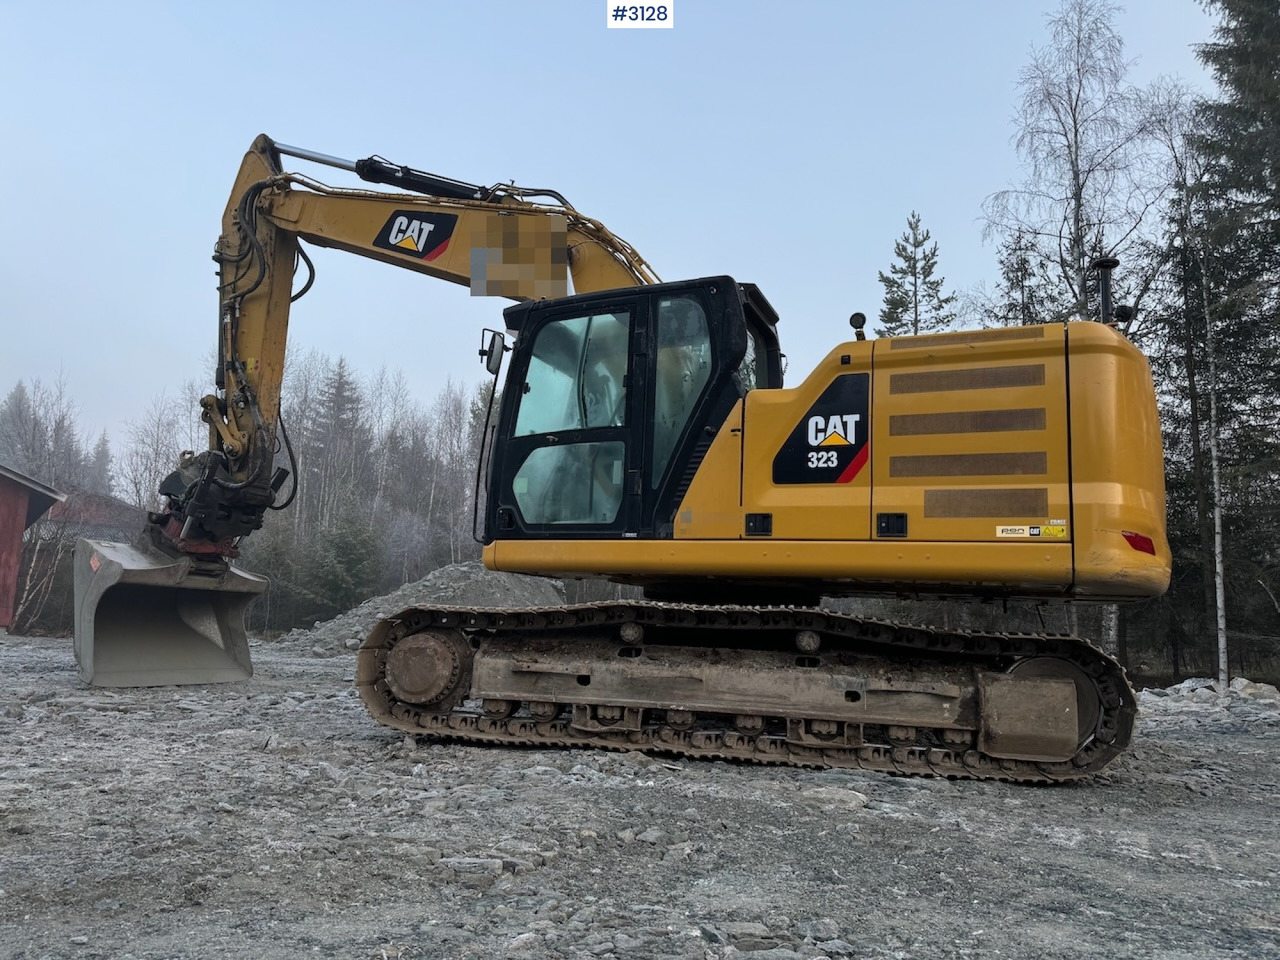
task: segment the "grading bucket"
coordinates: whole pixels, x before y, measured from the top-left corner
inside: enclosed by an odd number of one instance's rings
[[[75,654],[82,680],[97,686],[144,686],[230,682],[250,678],[252,669],[244,618],[249,604],[267,588],[267,579],[242,571],[219,559],[205,560],[185,556],[174,557],[142,545],[81,539],[76,544],[74,561],[75,619]]]

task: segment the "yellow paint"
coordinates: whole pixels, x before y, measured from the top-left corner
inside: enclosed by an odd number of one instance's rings
[[[679,508],[674,525],[674,536],[678,539],[735,539],[743,534],[744,525],[739,474],[741,460],[743,403],[739,400],[715,437]]]
[[[530,203],[509,195],[489,201],[456,201],[422,196],[364,191],[335,192],[309,179],[300,190],[297,181],[282,173],[272,140],[260,135],[243,158],[224,211],[218,249],[227,259],[221,270],[222,317],[237,316],[235,342],[230,339],[231,324],[223,324],[223,353],[241,359],[247,384],[238,383],[235,371],[226,373],[228,396],[247,386],[258,404],[256,414],[246,406],[229,406],[226,422],[212,423],[211,446],[230,453],[238,435],[248,439],[233,455],[275,450],[294,270],[299,238],[462,285],[471,283],[471,237],[484,234],[484,227],[496,210],[521,221],[567,221],[568,270],[577,293],[613,289],[657,281],[643,257],[599,223],[559,205]],[[394,210],[452,214],[458,217],[450,242],[440,256],[429,262],[375,246],[373,242]],[[247,267],[244,258],[250,255],[241,220],[241,205],[247,194],[253,195],[257,246]],[[519,281],[508,293],[517,300],[537,298],[540,289],[533,278]],[[233,481],[244,481],[261,459],[249,456],[229,465]],[[398,245],[414,253],[421,252],[409,236]]]
[[[904,347],[912,338],[876,340],[874,361],[873,466],[875,485],[873,512],[907,513],[911,538],[957,541],[992,540],[998,526],[1030,526],[1050,516],[1069,515],[1071,497],[1067,439],[1066,347],[1063,324],[1041,327],[1042,336],[972,344],[961,337],[929,338],[927,348]],[[1046,452],[1047,475],[1011,475],[890,476],[891,457]],[[1045,429],[1029,430],[892,435],[890,418],[900,415],[920,415],[1044,408]],[[1002,512],[993,516],[930,516],[925,508],[927,491],[956,491],[955,496],[991,494],[999,504],[999,492],[1012,489],[1047,489],[1047,508],[1035,513]],[[1044,385],[893,393],[893,377],[918,375],[961,376],[974,371],[1043,366]]]
[[[853,481],[842,484],[773,484],[773,458],[795,428],[807,419],[810,409],[836,376],[870,372],[872,342],[843,343],[828,354],[805,380],[793,388],[751,391],[746,396],[744,418],[744,451],[741,466],[744,513],[772,513],[773,537],[779,540],[855,541],[870,539],[871,472],[868,465]],[[876,439],[873,433],[869,442],[874,446]]]
[[[820,584],[827,594],[893,591],[1121,600],[1159,595],[1167,586],[1171,562],[1164,534],[1164,495],[1159,428],[1149,370],[1140,352],[1113,330],[1091,322],[1020,330],[1014,338],[981,341],[961,336],[841,344],[794,388],[750,391],[719,431],[676,514],[673,539],[500,541],[485,548],[485,562],[495,569],[560,576],[603,576],[626,582],[692,578]],[[773,484],[773,457],[836,376],[871,373],[869,460],[851,483]],[[991,454],[982,465],[1025,463],[1017,454],[1044,453],[1044,475],[889,476],[892,457],[933,457],[943,470],[954,462],[938,455]],[[926,516],[926,494],[939,490],[958,492],[964,503],[999,504],[1021,490],[1045,490],[1044,506],[1032,515]],[[891,416],[944,415],[923,423],[955,423],[945,416],[961,411],[987,430],[892,435]],[[892,392],[893,375],[938,374],[975,388]],[[1043,409],[1043,428],[989,430],[994,413]],[[879,513],[906,513],[908,537],[876,540],[875,516]],[[772,537],[746,536],[747,513],[771,514]],[[1157,546],[1155,557],[1132,549],[1121,534],[1126,530],[1149,536]],[[1044,383],[990,386],[1041,368]],[[974,379],[974,370],[998,371],[987,379]]]
[[[1148,583],[1156,595],[1167,587],[1172,558],[1165,536],[1165,495],[1158,414],[1147,361],[1115,331],[1095,323],[1070,324],[1073,474],[1075,495],[1073,523],[1076,541],[1077,592],[1086,596],[1103,596],[1138,581]],[[1125,530],[1151,537],[1156,549],[1155,557],[1133,549],[1121,534]]]
[[[611,576],[624,581],[677,577],[716,577],[734,579],[821,581],[831,585],[831,593],[889,591],[909,582],[927,593],[972,593],[977,585],[1007,582],[1014,594],[1056,597],[1067,591],[1071,578],[1071,544],[1013,543],[898,543],[886,541],[834,542],[746,538],[734,540],[601,540],[499,541],[486,546],[483,560],[492,569],[565,577],[582,576]],[[862,591],[847,591],[856,582]]]

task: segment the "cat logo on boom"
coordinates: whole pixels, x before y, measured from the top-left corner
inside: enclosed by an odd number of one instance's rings
[[[374,246],[410,256],[423,261],[432,261],[445,252],[457,222],[457,215],[406,210],[397,210],[392,213],[373,241]]]
[[[775,457],[773,464],[773,483],[778,484],[817,483],[848,483],[858,476],[868,460],[868,408],[869,374],[846,374],[835,378],[795,427]]]

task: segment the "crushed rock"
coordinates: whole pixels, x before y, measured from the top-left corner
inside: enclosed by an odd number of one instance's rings
[[[563,585],[560,581],[537,577],[491,571],[477,561],[446,566],[413,583],[406,584],[388,594],[373,598],[328,621],[316,623],[311,629],[295,629],[281,637],[276,643],[308,648],[313,656],[330,657],[357,648],[378,620],[414,606],[425,605],[448,605],[490,607],[515,607],[555,605],[564,603]]]
[[[9,637],[0,647],[0,813],[0,955],[20,960],[53,957],[195,958],[228,955],[234,943],[251,943],[257,956],[483,960],[507,956],[577,960],[846,960],[1070,957],[1074,960],[1230,960],[1278,957],[1275,912],[1280,842],[1273,825],[1280,763],[1280,710],[1243,683],[1220,699],[1199,703],[1192,689],[1144,693],[1140,735],[1129,752],[1092,781],[1048,788],[652,757],[620,752],[497,748],[415,740],[371,720],[337,658],[311,659],[303,647],[259,645],[253,681],[181,688],[85,688],[66,640]]]
[[[1231,680],[1226,691],[1220,691],[1215,681],[1205,678],[1191,678],[1166,688],[1152,688],[1139,691],[1138,700],[1141,711],[1146,715],[1173,714],[1203,709],[1207,707],[1224,708],[1232,714],[1269,715],[1280,714],[1280,690],[1271,684],[1238,677]]]
[[[1280,689],[1270,683],[1253,681],[1242,677],[1231,678],[1226,693],[1220,693],[1216,681],[1209,678],[1196,677],[1187,679],[1163,689],[1157,688],[1142,691],[1143,694],[1156,697],[1169,697],[1198,700],[1211,695],[1214,700],[1221,696],[1227,699],[1240,698],[1263,701],[1270,700],[1280,703]]]

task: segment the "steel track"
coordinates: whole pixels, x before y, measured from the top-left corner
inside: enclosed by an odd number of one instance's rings
[[[1042,783],[1076,780],[1097,773],[1123,751],[1131,739],[1137,704],[1122,667],[1091,644],[1074,636],[950,631],[849,617],[833,611],[804,608],[688,605],[639,601],[521,609],[479,609],[459,607],[414,607],[382,621],[359,650],[357,686],[369,712],[385,725],[414,735],[458,741],[527,746],[634,750],[691,757],[811,767],[864,769],[892,773]],[[1089,678],[1097,697],[1097,723],[1070,760],[1054,762],[1014,760],[986,756],[972,746],[947,746],[936,731],[918,729],[915,743],[890,742],[883,728],[868,726],[866,740],[857,746],[801,744],[775,732],[743,733],[726,714],[700,713],[681,730],[665,722],[663,709],[646,710],[640,730],[586,731],[562,715],[543,721],[528,715],[528,704],[511,704],[512,716],[487,716],[468,702],[437,710],[398,700],[385,679],[386,656],[400,640],[428,629],[458,630],[481,652],[487,638],[550,639],[570,645],[579,637],[617,629],[630,622],[645,628],[678,629],[707,646],[738,648],[749,635],[784,635],[804,630],[817,632],[825,648],[874,652],[925,663],[945,658],[971,663],[976,669],[999,671],[1030,657],[1067,661]]]

